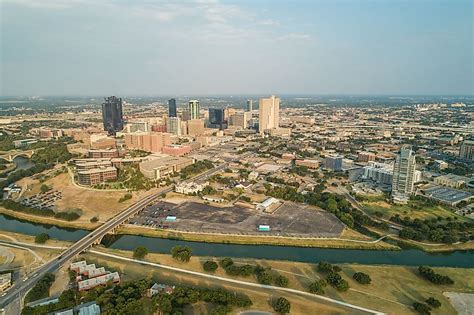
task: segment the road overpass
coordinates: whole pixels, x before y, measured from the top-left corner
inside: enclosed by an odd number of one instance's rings
[[[6,306],[17,298],[21,298],[35,285],[37,281],[47,273],[54,272],[71,259],[96,244],[107,234],[113,231],[147,206],[159,198],[163,194],[173,191],[173,186],[169,186],[155,193],[140,200],[136,203],[115,216],[93,231],[75,243],[65,251],[36,270],[32,276],[26,277],[16,282],[7,292],[4,296],[0,297],[0,307],[2,308]],[[223,163],[218,166],[204,172],[188,180],[189,181],[203,180],[222,170],[228,166],[228,163]]]

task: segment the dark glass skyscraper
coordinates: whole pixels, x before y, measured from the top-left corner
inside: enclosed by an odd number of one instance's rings
[[[122,105],[122,99],[114,96],[105,98],[105,103],[102,103],[102,111],[104,130],[108,132],[109,135],[115,135],[115,133],[122,130],[124,126],[123,118]]]
[[[176,100],[173,98],[168,101],[169,109],[169,113],[168,117],[177,117],[177,113]]]
[[[209,111],[209,127],[214,128],[219,128],[223,129],[224,127],[225,122],[224,115],[224,109],[214,108],[209,108],[208,113]]]

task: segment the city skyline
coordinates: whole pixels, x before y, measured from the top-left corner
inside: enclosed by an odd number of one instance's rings
[[[472,1],[396,1],[390,2],[354,1],[299,1],[296,6],[285,2],[214,2],[169,3],[158,1],[129,3],[49,0],[38,2],[3,0],[1,4],[2,49],[0,95],[184,95],[257,95],[473,95],[472,26]]]

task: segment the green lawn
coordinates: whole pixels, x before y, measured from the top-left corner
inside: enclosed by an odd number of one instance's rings
[[[414,200],[416,201],[411,201],[406,205],[396,205],[390,204],[384,201],[376,202],[361,202],[367,212],[371,214],[378,212],[382,213],[384,218],[388,219],[392,216],[399,214],[402,218],[408,216],[413,219],[416,218],[423,219],[427,219],[439,217],[447,218],[449,217],[456,218],[467,221],[470,219],[455,214],[449,209],[441,205],[426,205],[422,201]]]

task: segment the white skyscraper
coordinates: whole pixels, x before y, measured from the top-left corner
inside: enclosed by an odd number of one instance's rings
[[[280,99],[273,95],[269,98],[264,98],[260,99],[259,104],[259,130],[260,134],[263,134],[265,130],[274,129],[279,127],[279,111]]]
[[[394,166],[392,186],[392,196],[396,199],[406,199],[412,194],[414,190],[415,174],[415,170],[416,164],[415,155],[410,146],[403,146],[401,149],[399,154],[396,158]]]
[[[189,103],[189,107],[190,119],[199,119],[200,108],[200,104],[198,100],[190,100]]]

